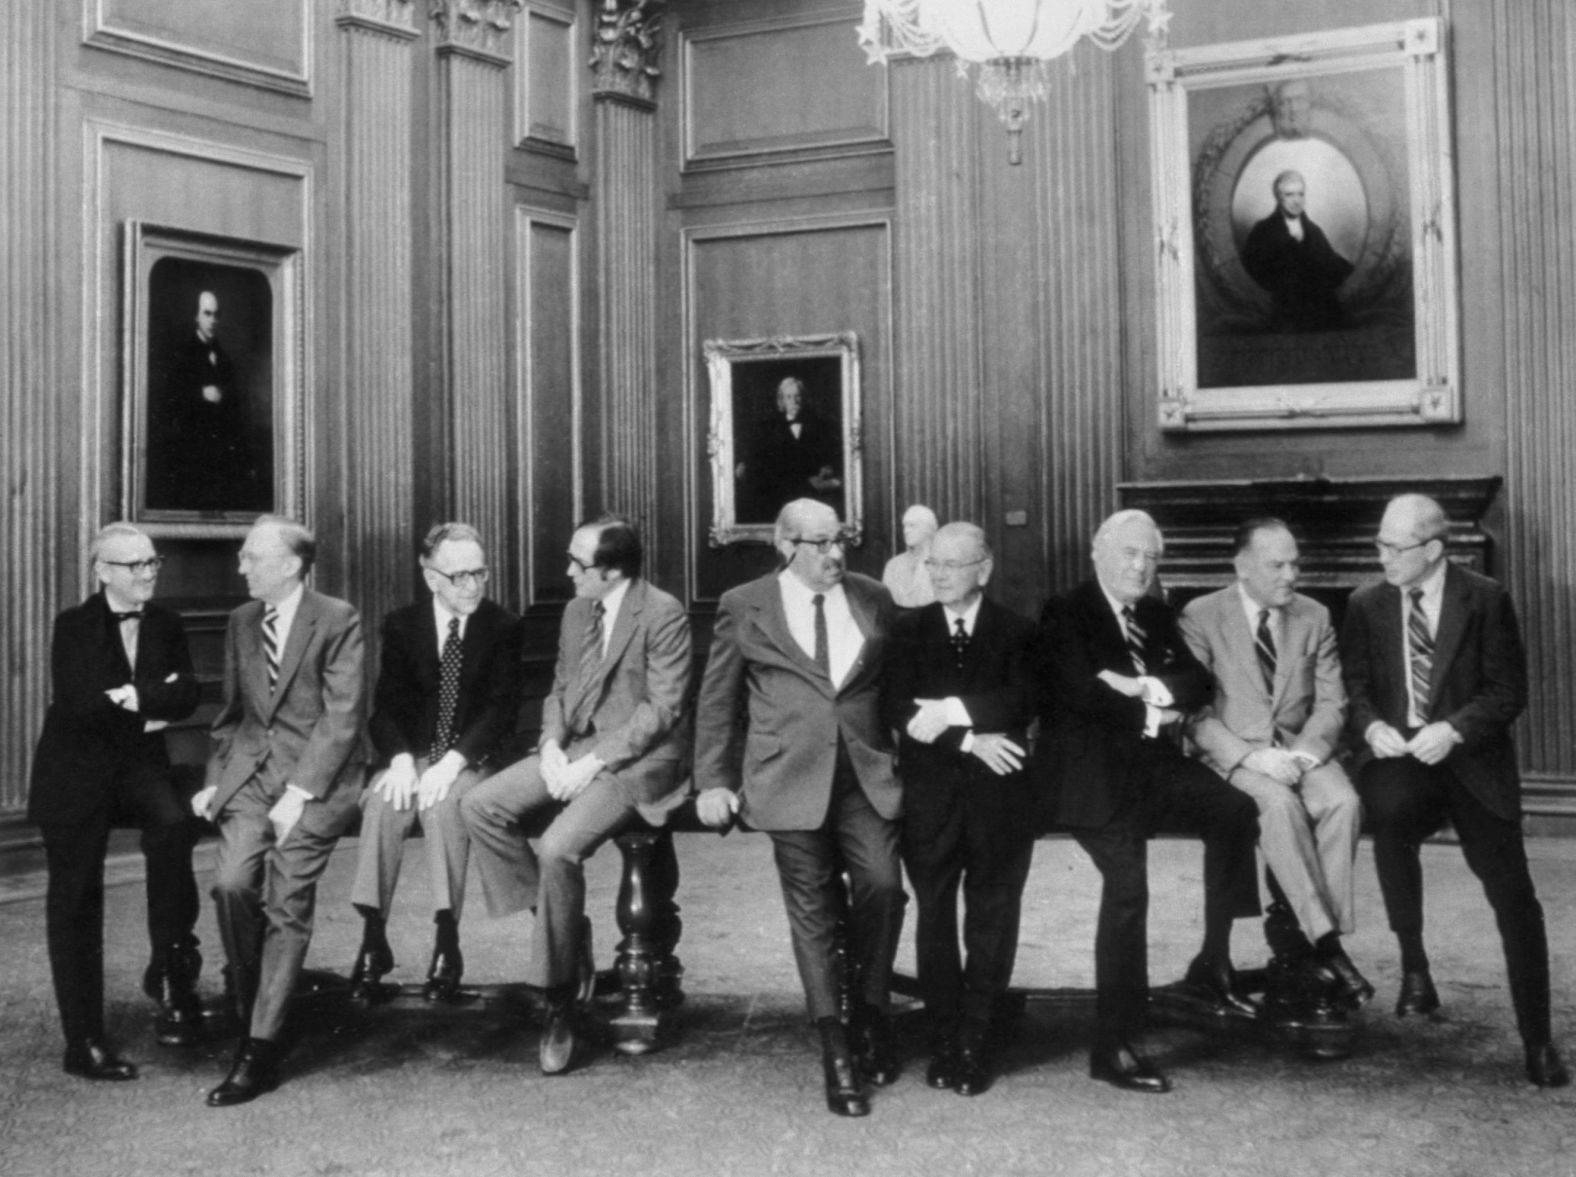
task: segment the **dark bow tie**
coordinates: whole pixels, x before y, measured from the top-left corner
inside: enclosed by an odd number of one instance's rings
[[[140,621],[143,617],[143,610],[137,610],[121,612],[111,610],[111,614],[117,623],[122,624],[128,621]]]

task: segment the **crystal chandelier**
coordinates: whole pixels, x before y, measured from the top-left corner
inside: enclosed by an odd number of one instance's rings
[[[1148,18],[1148,36],[1159,39],[1170,17],[1165,0],[866,0],[858,36],[871,64],[902,55],[927,57],[939,51],[950,51],[957,60],[959,75],[966,78],[973,68],[978,96],[996,110],[1008,130],[1010,163],[1021,163],[1021,134],[1030,103],[1044,100],[1050,90],[1046,63],[1070,51],[1080,38],[1087,37],[1103,49],[1112,50],[1124,42],[1141,20]]]

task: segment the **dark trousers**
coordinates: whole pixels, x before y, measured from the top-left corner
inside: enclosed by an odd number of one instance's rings
[[[1164,745],[1145,746],[1130,767],[1129,803],[1104,827],[1071,831],[1102,874],[1103,886],[1096,933],[1097,1050],[1133,1036],[1142,1026],[1148,988],[1147,955],[1147,841],[1154,833],[1180,833],[1201,837],[1204,844],[1205,933],[1227,931],[1233,919],[1257,915],[1260,910],[1256,877],[1257,809],[1254,801],[1199,763]]]
[[[958,1035],[975,1045],[985,1034],[996,1003],[1010,985],[1019,934],[1022,896],[1033,855],[1032,822],[994,803],[1015,784],[961,773],[954,780],[907,780],[907,809],[903,831],[903,857],[915,893],[918,984],[936,1039]],[[960,888],[963,899],[963,952],[959,946],[957,907]]]
[[[41,827],[47,862],[46,931],[53,982],[66,1041],[103,1037],[103,979],[104,865],[110,830],[117,826],[141,827],[141,849],[145,859],[147,922],[151,952],[157,955],[176,945],[196,945],[193,931],[200,909],[192,867],[195,827],[166,772],[151,770],[123,783],[114,802],[86,823],[46,824]]]
[[[820,829],[805,831],[771,831],[771,835],[797,964],[812,1019],[837,1016],[840,1012],[835,955],[837,926],[844,911],[844,894],[839,875],[846,869],[850,881],[846,901],[848,958],[860,981],[860,999],[883,1010],[888,1007],[891,969],[898,943],[906,897],[902,887],[897,823],[881,817],[867,800],[841,747],[828,814]]]
[[[1460,782],[1447,763],[1429,767],[1410,757],[1372,760],[1363,769],[1357,786],[1373,831],[1376,867],[1391,929],[1399,935],[1422,935],[1423,901],[1419,844],[1450,820],[1468,865],[1480,882],[1494,912],[1503,947],[1517,1025],[1525,1042],[1538,1045],[1550,1039],[1550,975],[1544,915],[1529,871],[1520,823],[1495,815]]]

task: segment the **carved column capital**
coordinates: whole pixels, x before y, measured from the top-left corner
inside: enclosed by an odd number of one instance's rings
[[[337,0],[336,24],[343,28],[359,28],[374,32],[389,34],[404,38],[414,38],[417,34],[414,22],[414,0]]]
[[[432,0],[431,19],[437,27],[438,51],[462,53],[491,63],[506,66],[510,63],[512,44],[512,15],[523,7],[523,0]]]
[[[593,71],[593,92],[596,97],[632,100],[644,104],[654,103],[655,83],[660,74],[657,64],[660,48],[660,22],[664,0],[603,0],[598,14],[590,63]]]

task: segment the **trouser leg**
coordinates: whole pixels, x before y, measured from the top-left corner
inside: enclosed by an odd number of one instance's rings
[[[532,812],[554,803],[541,777],[539,759],[534,756],[504,768],[468,790],[458,803],[489,914],[497,918],[536,906],[540,879],[538,859],[519,824]]]
[[[68,1043],[103,1037],[103,875],[109,828],[107,819],[80,824],[44,826],[42,830],[48,870],[45,912],[47,941],[53,984],[64,1035]]]

